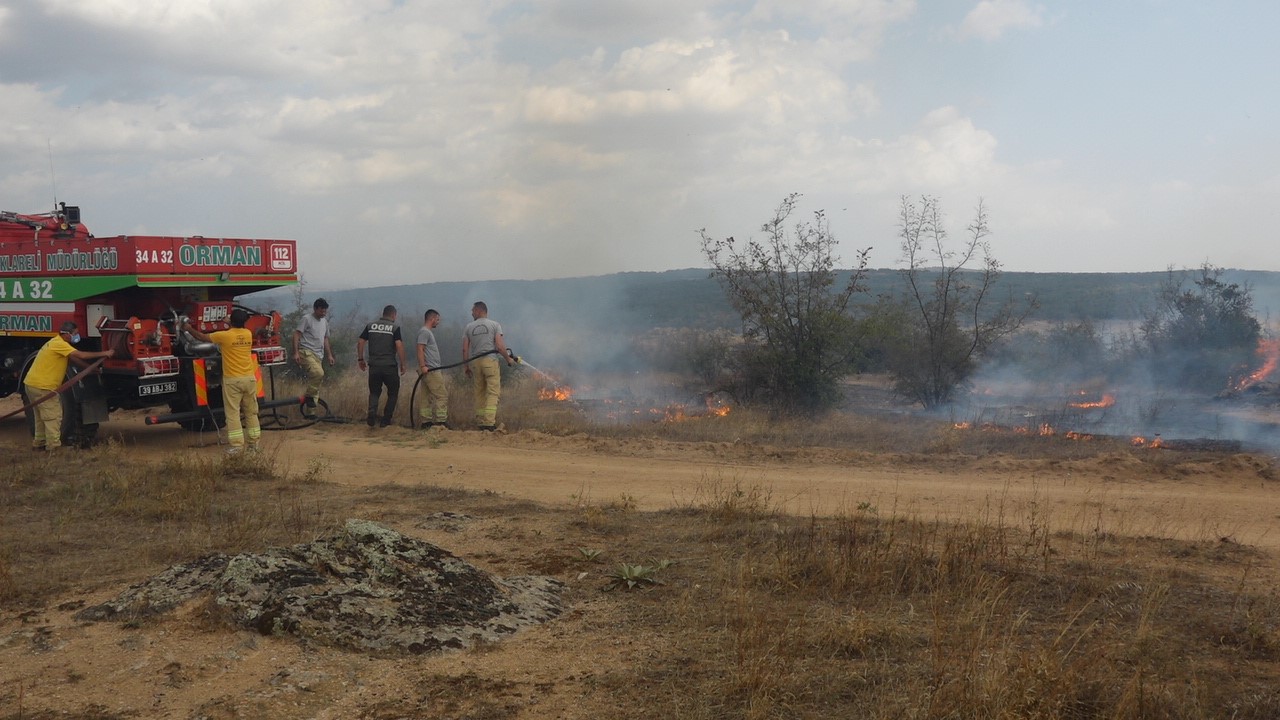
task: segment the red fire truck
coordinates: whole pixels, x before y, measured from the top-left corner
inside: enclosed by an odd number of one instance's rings
[[[298,283],[296,241],[164,236],[93,236],[81,222],[79,208],[62,203],[54,213],[27,215],[0,211],[0,397],[23,392],[22,379],[40,347],[67,319],[77,322],[83,339],[77,348],[89,351],[112,348],[115,356],[102,362],[101,372],[86,374],[61,395],[64,412],[63,442],[88,445],[111,410],[168,407],[169,413],[147,416],[147,423],[177,422],[190,429],[208,429],[223,425],[220,360],[216,347],[180,330],[183,317],[204,333],[229,328],[229,316],[240,295]],[[261,369],[286,363],[279,312],[251,310],[247,327],[254,332],[254,353]],[[261,398],[264,409],[298,403],[298,398]],[[72,364],[68,378],[78,372]]]

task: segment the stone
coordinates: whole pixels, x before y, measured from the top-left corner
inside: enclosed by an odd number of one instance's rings
[[[93,621],[112,620],[128,621],[168,612],[199,597],[208,597],[210,606],[234,625],[273,635],[289,635],[322,644],[380,655],[431,653],[494,642],[522,628],[549,620],[560,614],[562,585],[553,578],[538,576],[499,578],[480,570],[443,549],[367,520],[349,520],[340,534],[309,543],[236,556],[212,555],[169,569],[144,582],[130,587],[111,601],[79,611],[76,618]]]

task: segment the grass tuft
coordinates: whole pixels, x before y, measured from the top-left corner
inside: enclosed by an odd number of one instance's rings
[[[156,462],[125,461],[126,450],[111,442],[101,447],[52,458],[34,453],[6,465],[6,481],[0,485],[0,497],[9,511],[0,530],[0,604],[36,604],[87,577],[105,583],[118,576],[132,577],[142,570],[215,552],[237,552],[270,544],[288,544],[310,539],[337,522],[317,497],[278,471],[274,458],[267,454],[211,457],[193,453],[176,453]],[[261,486],[245,493],[246,484]]]

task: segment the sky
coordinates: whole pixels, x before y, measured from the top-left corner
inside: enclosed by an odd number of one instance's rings
[[[97,235],[150,234],[297,239],[303,276],[311,290],[453,281],[553,278],[708,266],[698,236],[754,238],[785,196],[801,192],[800,220],[824,211],[846,267],[867,247],[872,267],[899,267],[898,215],[902,198],[938,197],[953,242],[960,241],[979,201],[989,213],[991,252],[1006,270],[1056,272],[1156,271],[1209,264],[1226,268],[1280,270],[1273,238],[1280,226],[1280,43],[1280,4],[1269,0],[1080,0],[1038,3],[1025,0],[53,0],[0,0],[0,211],[45,212],[58,200],[80,206],[85,224]]]

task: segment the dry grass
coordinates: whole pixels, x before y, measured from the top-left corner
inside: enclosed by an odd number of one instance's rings
[[[1239,546],[1130,540],[1109,540],[1110,552],[1082,558],[1072,537],[1029,541],[1023,534],[995,526],[924,524],[865,513],[804,521],[739,512],[740,492],[710,494],[717,499],[699,510],[661,520],[660,542],[640,553],[654,553],[677,532],[702,531],[676,551],[701,560],[672,566],[662,587],[636,600],[631,631],[665,628],[666,649],[640,669],[640,682],[622,672],[609,679],[621,707],[645,709],[620,716],[703,718],[1279,718],[1280,695],[1275,689],[1280,660],[1280,605],[1271,587],[1247,579],[1261,558]]]
[[[1064,435],[1041,437],[1026,428],[1006,428],[1001,431],[957,428],[955,422],[899,412],[834,412],[819,419],[776,417],[763,410],[735,407],[725,416],[708,415],[697,401],[697,393],[677,391],[673,380],[667,394],[686,398],[686,405],[656,401],[644,413],[635,411],[647,407],[633,402],[626,412],[610,412],[609,407],[587,402],[540,400],[538,391],[549,386],[540,378],[516,370],[504,384],[498,419],[511,432],[535,430],[561,436],[585,433],[601,437],[624,438],[642,437],[685,442],[735,443],[777,448],[782,452],[818,448],[879,454],[900,453],[904,462],[920,461],[935,462],[939,456],[967,458],[1001,456],[1063,460],[1094,457],[1105,452],[1125,453],[1158,466],[1168,454],[1140,449],[1136,453],[1126,438],[1070,439]],[[349,373],[326,383],[322,393],[334,417],[360,423],[366,416],[368,393],[365,375]],[[474,428],[472,384],[459,370],[449,371],[450,423],[459,428]],[[398,424],[410,425],[410,395],[417,377],[410,372],[402,377],[396,415]],[[285,380],[276,382],[278,396],[301,393],[301,385]],[[673,420],[669,411],[684,411],[679,420]],[[421,387],[413,409],[422,406]]]
[[[1280,604],[1269,557],[1226,541],[1186,542],[1079,532],[1014,529],[997,510],[983,523],[923,522],[866,504],[836,517],[795,518],[780,514],[769,489],[711,476],[685,508],[642,514],[630,498],[577,496],[566,508],[543,508],[456,489],[388,486],[355,494],[327,483],[322,465],[285,473],[271,457],[224,459],[178,458],[143,466],[128,462],[121,448],[108,446],[64,458],[17,454],[0,469],[0,498],[7,509],[0,530],[0,607],[18,609],[53,601],[73,588],[96,590],[131,581],[171,563],[213,551],[233,552],[310,539],[352,514],[403,524],[437,510],[463,510],[513,518],[482,557],[493,569],[607,578],[619,565],[642,565],[656,581],[614,591],[622,618],[582,639],[583,646],[642,638],[648,652],[632,654],[628,666],[600,667],[578,692],[616,718],[742,718],[1226,719],[1271,720],[1280,714]],[[703,442],[799,443],[849,451],[901,453],[891,461],[940,462],[970,452],[1047,455],[1050,460],[1114,451],[1173,475],[1188,463],[1240,462],[1230,457],[1163,453],[1034,438],[983,439],[979,450],[946,427],[854,417],[812,425],[736,411],[727,417],[613,428],[609,431]],[[434,716],[471,707],[469,717],[516,717],[518,706],[465,705],[436,677],[420,697],[371,700],[362,717]],[[563,404],[548,406],[517,386],[504,399],[505,422],[513,429],[536,425],[545,432],[601,432]],[[363,392],[335,386],[326,397],[339,414],[363,413]]]
[[[321,397],[329,407],[330,413],[336,418],[352,422],[364,422],[367,415],[369,393],[366,374],[349,372],[341,376],[328,380],[321,389]],[[538,383],[516,380],[504,388],[499,418],[514,431],[528,426],[531,420],[530,410],[538,407],[537,394]],[[460,427],[474,427],[472,383],[460,370],[448,371],[449,405],[450,424]],[[425,401],[425,387],[417,382],[418,376],[412,371],[401,376],[401,387],[397,396],[396,423],[406,426],[418,424],[418,419],[410,416],[411,399],[414,413],[418,413]],[[284,378],[276,381],[277,398],[302,394],[304,384],[297,380]],[[385,405],[387,398],[384,391],[379,400],[379,412]],[[417,396],[411,397],[417,383]]]
[[[79,583],[112,584],[122,577],[136,578],[140,570],[156,568],[211,552],[237,552],[269,545],[307,541],[337,522],[318,489],[315,467],[293,476],[280,471],[270,454],[206,457],[182,453],[156,463],[137,463],[123,447],[110,443],[90,451],[16,455],[0,469],[0,494],[7,509],[0,532],[0,604],[34,604]]]

